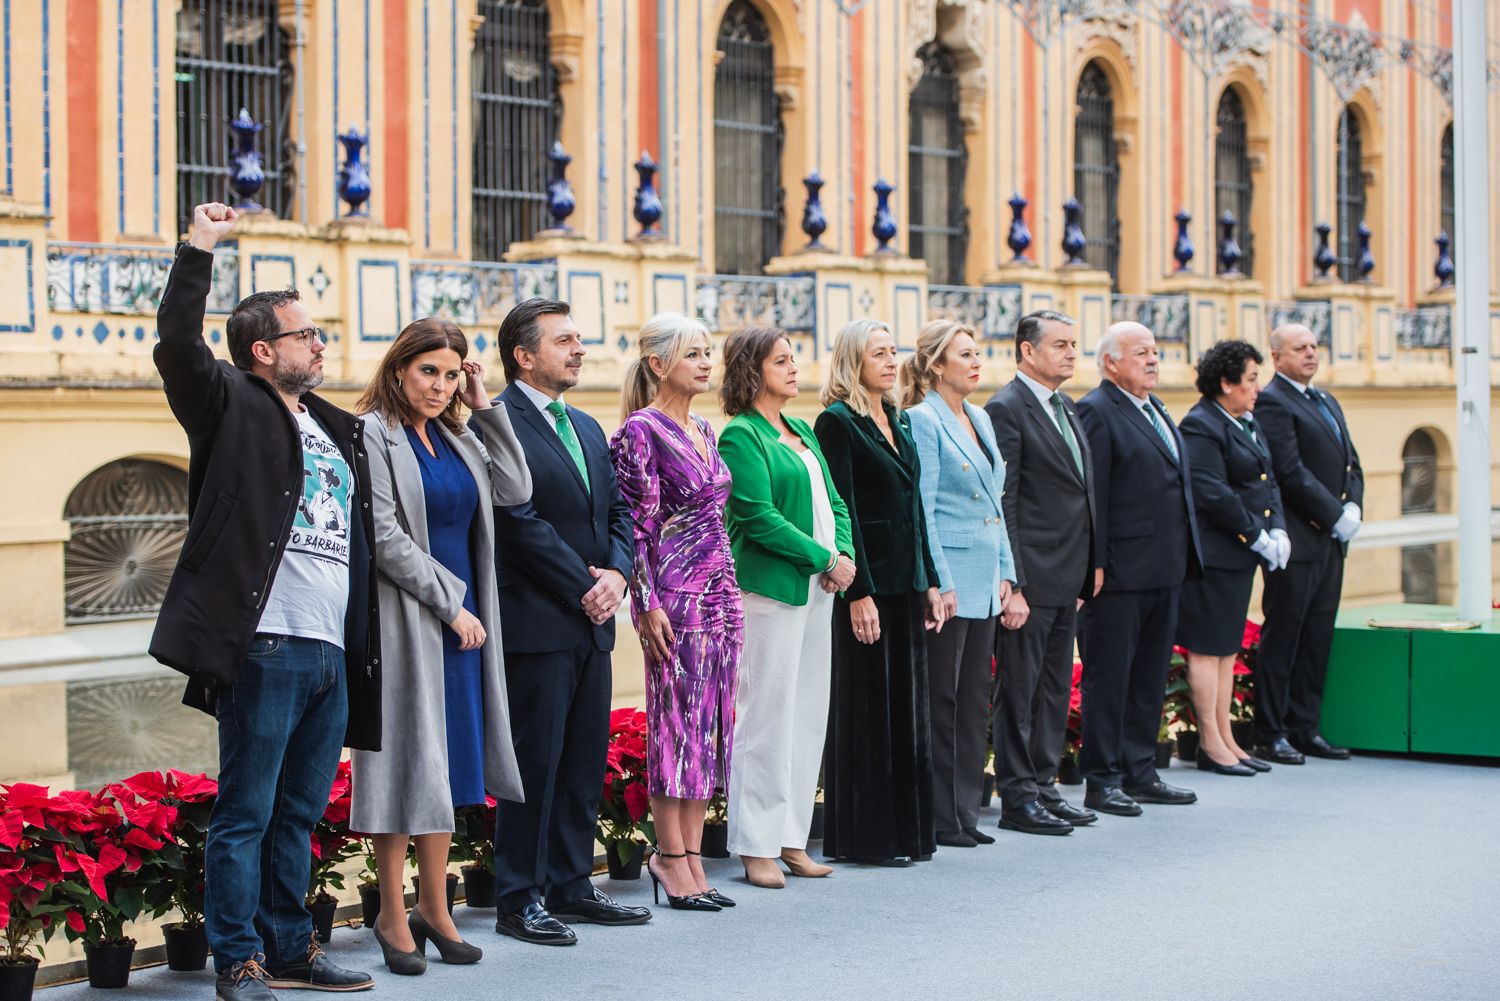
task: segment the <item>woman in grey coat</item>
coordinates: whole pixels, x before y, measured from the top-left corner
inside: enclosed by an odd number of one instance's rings
[[[351,829],[373,836],[383,902],[374,933],[391,972],[413,974],[425,971],[425,942],[432,939],[446,963],[473,963],[481,950],[460,940],[446,905],[446,870],[456,807],[483,804],[487,795],[520,802],[523,793],[511,739],[496,588],[492,504],[514,505],[530,498],[531,478],[503,405],[491,404],[483,384],[483,366],[467,359],[467,340],[458,328],[445,320],[423,319],[408,325],[395,340],[356,407],[366,423],[384,664],[382,750],[354,752]],[[417,905],[405,923],[402,876],[409,836],[415,841],[421,889]],[[460,403],[472,409],[484,444],[460,420]]]

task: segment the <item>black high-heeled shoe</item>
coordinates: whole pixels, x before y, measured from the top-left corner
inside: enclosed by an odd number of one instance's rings
[[[483,949],[458,939],[450,939],[440,934],[429,925],[418,909],[413,908],[408,917],[408,926],[418,951],[424,953],[426,941],[430,939],[437,948],[445,964],[454,965],[464,965],[476,963],[482,958]]]
[[[420,944],[410,952],[395,949],[386,940],[375,924],[370,925],[374,937],[381,950],[384,962],[393,974],[411,976],[424,974],[428,964]]]
[[[729,908],[737,906],[735,901],[723,894],[713,887],[697,896],[711,901],[723,908]],[[701,852],[697,851],[685,850],[686,855],[701,856]]]
[[[696,911],[718,911],[722,909],[720,905],[700,895],[691,895],[675,896],[668,892],[667,897],[669,906],[674,909]],[[656,905],[660,906],[660,897],[661,881],[652,868],[649,857],[645,866],[653,884],[653,898]],[[653,845],[648,848],[655,855],[667,858],[687,858],[686,853],[674,854],[665,853]]]

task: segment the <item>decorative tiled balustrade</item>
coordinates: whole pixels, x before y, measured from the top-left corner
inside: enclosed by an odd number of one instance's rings
[[[157,310],[174,256],[173,249],[162,247],[55,242],[48,244],[46,277],[50,312],[152,315]],[[239,259],[236,247],[221,244],[214,253],[213,280],[207,307],[209,313],[228,314],[239,299]]]
[[[1397,342],[1400,347],[1411,349],[1449,349],[1452,343],[1452,308],[1446,304],[1423,307],[1412,310],[1397,310],[1395,321]]]
[[[1152,331],[1159,342],[1187,344],[1190,331],[1190,298],[1186,295],[1173,294],[1151,295],[1136,295],[1114,294],[1111,298],[1111,322],[1134,321],[1142,324]]]
[[[1298,323],[1307,327],[1314,335],[1320,345],[1332,345],[1332,308],[1330,302],[1319,300],[1305,300],[1292,302],[1267,302],[1266,307],[1268,330],[1274,330],[1285,323]]]
[[[957,321],[973,329],[986,339],[1012,338],[1022,313],[1022,287],[1018,285],[1002,285],[978,287],[929,284],[927,294],[927,315],[929,319],[948,319]]]
[[[815,280],[811,275],[793,275],[770,277],[719,275],[705,275],[696,277],[694,306],[697,318],[712,330],[724,333],[745,326],[774,326],[791,333],[813,333],[816,327]]]
[[[532,297],[557,298],[558,268],[553,262],[506,263],[492,262],[461,262],[414,260],[410,266],[410,282],[412,294],[412,317],[439,316],[461,325],[495,327],[516,303]]]

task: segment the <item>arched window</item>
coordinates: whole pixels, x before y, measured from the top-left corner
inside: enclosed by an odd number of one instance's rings
[[[1443,133],[1441,143],[1440,180],[1440,223],[1441,231],[1447,234],[1451,240],[1456,240],[1454,139],[1453,125],[1450,121]]]
[[[65,621],[72,623],[150,616],[157,613],[187,532],[187,476],[181,470],[158,462],[132,459],[113,462],[86,476],[69,496],[64,513],[72,531],[64,553]]]
[[[910,126],[909,159],[910,182],[908,204],[911,257],[926,260],[933,283],[963,285],[968,231],[964,192],[967,156],[959,110],[958,69],[954,55],[940,43],[930,42],[917,52],[924,66],[923,76],[911,95],[909,108]]]
[[[1435,442],[1429,433],[1419,429],[1410,435],[1402,448],[1401,511],[1403,515],[1429,513],[1437,511],[1437,452]],[[1432,544],[1403,547],[1401,553],[1401,571],[1404,600],[1409,603],[1436,604],[1438,597],[1437,546]]]
[[[1248,130],[1244,104],[1234,87],[1225,90],[1220,100],[1217,113],[1217,134],[1215,154],[1215,168],[1216,220],[1227,211],[1232,213],[1238,224],[1236,238],[1243,255],[1237,267],[1247,276],[1253,274],[1253,236],[1250,225],[1253,194],[1253,186],[1248,149]]]
[[[229,201],[230,156],[236,142],[227,125],[243,107],[263,127],[256,144],[263,157],[265,182],[255,199],[273,214],[285,217],[292,204],[294,153],[291,135],[293,67],[289,55],[289,39],[277,22],[278,0],[181,0],[176,16],[175,76],[176,80],[177,206],[179,232],[188,232],[194,206],[209,201]]]
[[[1358,265],[1359,245],[1358,229],[1365,216],[1366,206],[1361,130],[1357,115],[1352,108],[1346,107],[1340,116],[1338,127],[1337,160],[1337,253],[1339,278],[1346,283],[1359,279]]]
[[[1082,226],[1087,242],[1083,255],[1091,267],[1109,272],[1117,287],[1120,232],[1118,212],[1119,163],[1114,131],[1114,112],[1111,86],[1102,67],[1096,62],[1090,62],[1080,76],[1075,124],[1075,196],[1082,204]]]
[[[783,139],[779,102],[774,90],[774,55],[769,26],[749,0],[734,0],[726,12],[718,32],[717,47],[724,55],[717,68],[714,86],[715,226],[715,267],[722,274],[758,274],[770,259],[780,252],[784,222],[784,193],[781,185],[780,164]]]
[[[561,114],[556,72],[551,62],[549,38],[550,23],[546,0],[479,0],[478,11],[485,19],[475,39],[473,78],[472,256],[479,260],[499,260],[511,242],[527,240],[552,224],[545,205],[550,166],[546,158],[558,131]]]

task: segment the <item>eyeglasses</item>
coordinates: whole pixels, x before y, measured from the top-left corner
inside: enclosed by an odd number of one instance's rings
[[[314,339],[325,345],[328,340],[327,336],[321,328],[314,326],[295,330],[282,332],[272,336],[260,339],[267,342],[285,338],[295,338],[298,344],[303,347],[310,347]]]

